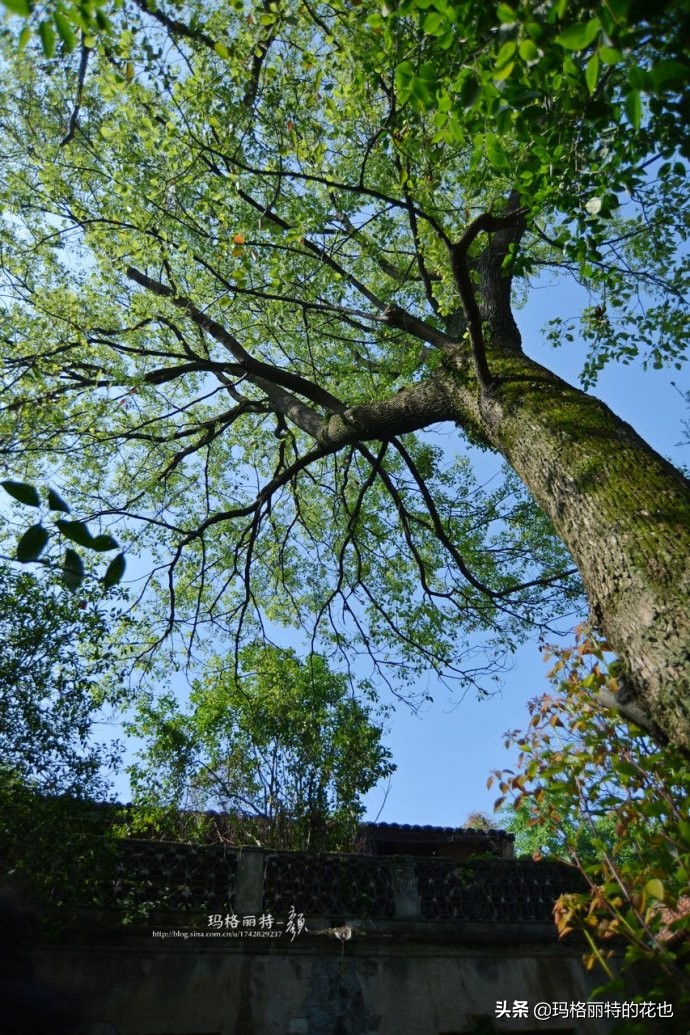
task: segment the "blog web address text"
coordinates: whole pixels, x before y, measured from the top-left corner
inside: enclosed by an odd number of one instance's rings
[[[287,936],[292,942],[300,935],[309,931],[303,914],[292,905],[286,919],[282,920],[275,917],[270,913],[238,915],[234,913],[224,913],[208,914],[206,929],[200,929],[195,927],[183,928],[153,929],[152,936],[162,940],[193,940],[255,938],[275,939]]]

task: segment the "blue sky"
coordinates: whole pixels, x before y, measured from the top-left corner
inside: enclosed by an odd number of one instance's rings
[[[491,814],[498,789],[487,789],[486,782],[491,769],[508,767],[516,756],[504,748],[503,733],[509,729],[524,729],[528,720],[527,701],[548,690],[547,669],[535,642],[524,645],[515,656],[513,669],[504,676],[502,692],[479,702],[470,693],[461,701],[450,698],[445,687],[436,688],[435,701],[418,717],[399,705],[386,740],[398,767],[387,789],[381,785],[367,797],[367,819],[389,822],[462,826],[468,814],[477,810]],[[676,463],[690,463],[690,448],[682,446],[682,421],[688,418],[688,409],[682,395],[690,389],[690,375],[685,371],[644,371],[639,364],[627,366],[612,364],[601,373],[598,385],[591,390],[661,453]],[[576,385],[584,354],[576,339],[569,349],[554,349],[544,344],[542,328],[553,316],[576,317],[583,300],[566,282],[534,288],[524,309],[517,313],[525,352]]]

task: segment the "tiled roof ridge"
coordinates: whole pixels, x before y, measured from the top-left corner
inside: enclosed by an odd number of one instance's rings
[[[497,827],[487,830],[470,827],[459,827],[441,826],[429,824],[415,824],[388,822],[366,822],[361,824],[361,829],[370,832],[408,832],[431,833],[442,835],[485,837],[513,839],[515,835]]]

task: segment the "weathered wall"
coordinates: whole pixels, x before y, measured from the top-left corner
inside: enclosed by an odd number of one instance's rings
[[[435,1035],[468,1031],[472,1015],[487,1014],[493,1017],[497,1000],[528,1000],[532,1006],[539,1001],[585,1001],[589,990],[578,952],[547,942],[444,943],[434,945],[432,930],[423,942],[389,925],[380,936],[356,935],[342,946],[332,937],[302,934],[290,947],[281,942],[268,947],[247,941],[206,943],[181,940],[167,943],[149,936],[132,934],[102,943],[82,941],[41,949],[37,961],[41,975],[79,995],[88,1019],[114,1026],[101,1031],[119,1035],[371,1035]],[[509,1032],[574,1032],[596,1035],[609,1029],[602,1021],[560,1020],[538,1023],[532,1018],[501,1021],[498,1030]]]
[[[437,858],[310,855],[129,841],[103,886],[101,911],[80,911],[57,943],[43,945],[36,957],[40,977],[79,996],[86,1016],[97,1025],[89,1035],[458,1035],[472,1030],[472,1015],[495,1015],[496,1003],[586,1002],[591,985],[581,963],[579,944],[558,942],[550,911],[559,893],[572,889],[573,873],[556,865],[485,857],[468,864]],[[533,1015],[498,1021],[496,1031],[600,1035],[610,1027],[604,1021],[566,1018],[537,1023]],[[140,910],[152,902],[160,908],[142,925]],[[122,926],[123,908],[135,922]],[[304,918],[307,930],[289,919]]]

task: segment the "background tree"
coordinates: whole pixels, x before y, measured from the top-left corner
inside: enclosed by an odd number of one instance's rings
[[[625,665],[617,703],[659,736],[690,744],[690,685],[686,602],[690,585],[690,496],[687,480],[601,403],[534,362],[524,351],[511,308],[511,283],[545,267],[571,272],[592,294],[582,322],[589,380],[606,357],[679,363],[687,343],[687,199],[679,115],[685,103],[688,62],[669,39],[678,3],[640,12],[622,0],[602,4],[490,5],[401,5],[393,18],[370,3],[247,8],[190,1],[171,12],[142,4],[117,16],[83,63],[76,51],[50,58],[29,39],[19,55],[12,37],[3,70],[4,222],[2,247],[6,399],[0,430],[16,476],[34,477],[53,464],[82,513],[108,523],[127,518],[126,540],[156,557],[150,588],[165,590],[151,642],[174,633],[187,645],[211,623],[245,642],[259,635],[265,619],[299,630],[325,650],[348,660],[364,651],[387,678],[415,681],[426,669],[465,683],[485,681],[470,652],[481,630],[496,654],[514,649],[516,638],[570,610],[578,590],[567,555],[548,533],[554,528],[580,572],[593,615]],[[469,442],[502,454],[544,513],[541,519],[516,481],[483,496],[459,453]],[[452,449],[415,434],[444,421],[459,426]]]
[[[291,651],[282,651],[262,643],[242,649],[238,673],[225,661],[217,660],[211,671],[193,686],[188,710],[182,710],[172,694],[139,706],[139,714],[129,731],[148,739],[139,763],[130,768],[135,808],[140,824],[150,827],[152,819],[179,830],[185,819],[178,811],[192,811],[185,833],[209,827],[209,822],[198,824],[198,812],[214,808],[230,815],[219,817],[216,835],[241,843],[257,843],[266,847],[308,850],[343,850],[355,846],[363,795],[394,770],[389,751],[381,745],[382,727],[374,721],[370,688],[361,684],[357,698],[351,694],[346,677],[330,671],[323,657],[314,654],[302,661]]]
[[[496,828],[496,825],[490,816],[483,812],[477,811],[468,814],[463,823],[464,828],[485,831],[490,831]]]
[[[531,802],[523,800],[517,808],[507,804],[501,808],[496,821],[501,828],[507,830],[515,835],[514,851],[517,856],[527,856],[537,859],[547,856],[571,861],[571,846],[579,859],[590,860],[601,855],[598,845],[605,843],[611,850],[616,842],[616,819],[611,815],[597,816],[592,822],[571,824],[555,810],[549,814],[531,807]]]
[[[512,796],[518,845],[561,858],[575,866],[586,879],[588,891],[561,896],[554,913],[561,936],[580,930],[590,945],[585,961],[590,968],[600,964],[611,981],[615,976],[608,961],[622,940],[625,950],[623,971],[634,979],[642,963],[643,996],[656,995],[674,1001],[675,1030],[685,1032],[690,1011],[690,841],[690,771],[685,754],[674,748],[655,745],[637,727],[624,725],[613,711],[602,710],[601,697],[615,699],[620,668],[610,660],[606,644],[586,634],[573,647],[556,650],[552,675],[555,691],[531,702],[532,719],[527,731],[508,733],[508,741],[521,747],[516,771],[496,772],[503,794]]]
[[[3,876],[24,884],[35,894],[49,896],[55,905],[73,890],[75,875],[79,872],[87,896],[89,880],[95,875],[89,868],[99,850],[91,835],[104,828],[94,803],[110,798],[109,778],[119,757],[118,744],[98,736],[97,725],[103,714],[104,673],[111,664],[106,639],[116,608],[106,608],[97,594],[85,587],[76,598],[46,572],[39,576],[2,564],[0,568],[0,636],[3,645],[0,660],[0,848]]]
[[[0,635],[3,645],[0,661],[0,752],[3,768],[45,795],[63,794],[81,798],[101,796],[106,787],[103,770],[111,767],[116,756],[94,739],[94,729],[104,697],[99,680],[109,662],[106,638],[109,622],[108,613],[95,594],[85,591],[76,599],[51,581],[4,565],[0,566]]]
[[[602,853],[602,845],[606,846],[606,852],[614,851],[626,858],[635,851],[634,845],[629,846],[620,840],[618,820],[614,812],[602,810],[595,794],[592,808],[576,814],[576,818],[571,817],[569,810],[562,814],[556,806],[550,809],[544,808],[529,796],[522,797],[517,805],[507,802],[499,808],[497,818],[494,822],[515,835],[514,849],[516,856],[529,856],[536,860],[546,856],[572,863],[573,858],[589,863],[598,861]],[[516,775],[505,771],[505,777]],[[516,730],[508,736],[516,736]]]

